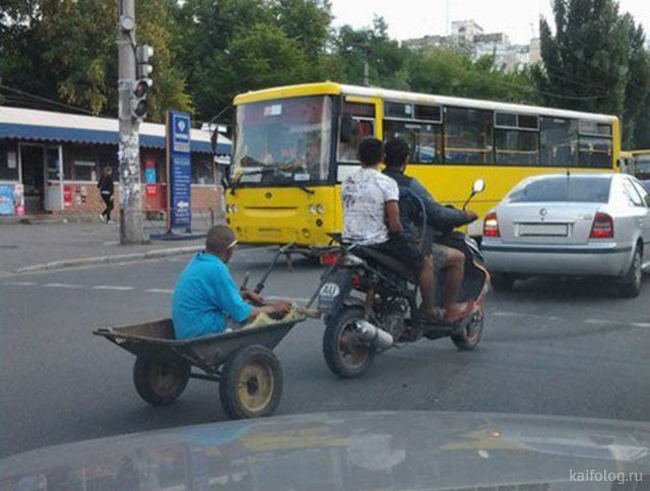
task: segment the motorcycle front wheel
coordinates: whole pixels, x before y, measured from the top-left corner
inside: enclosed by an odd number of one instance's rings
[[[359,307],[345,307],[327,322],[323,337],[323,352],[325,360],[330,370],[340,378],[352,378],[359,377],[368,370],[373,361],[375,353],[371,347],[357,339],[355,322],[363,319],[363,309]]]
[[[484,317],[481,313],[477,312],[472,317],[468,323],[457,333],[451,334],[451,340],[459,351],[469,351],[475,349],[481,339],[484,327]]]

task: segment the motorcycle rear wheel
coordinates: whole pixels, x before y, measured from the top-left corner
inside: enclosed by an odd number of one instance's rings
[[[337,376],[341,378],[352,378],[359,377],[369,369],[373,361],[375,353],[371,347],[355,340],[354,330],[356,321],[363,320],[363,309],[359,307],[346,307],[328,321],[323,336],[323,352],[325,360],[330,370]]]

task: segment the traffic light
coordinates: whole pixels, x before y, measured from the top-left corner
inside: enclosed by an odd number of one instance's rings
[[[146,99],[153,82],[150,76],[153,70],[150,60],[154,51],[152,47],[148,45],[138,45],[136,48],[136,69],[137,79],[134,83],[132,91],[131,102],[131,113],[133,118],[141,122],[147,116],[147,108]]]

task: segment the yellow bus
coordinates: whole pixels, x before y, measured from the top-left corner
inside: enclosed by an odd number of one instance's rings
[[[407,92],[325,82],[280,87],[245,93],[235,97],[236,123],[234,148],[226,193],[226,219],[242,243],[267,244],[294,244],[315,250],[330,243],[327,233],[340,231],[342,219],[339,191],[342,180],[359,166],[356,153],[359,140],[371,135],[384,139],[399,136],[406,138],[413,149],[407,173],[421,181],[439,202],[460,206],[468,195],[473,181],[480,177],[486,180],[486,190],[471,205],[481,218],[520,180],[533,174],[573,171],[612,171],[617,169],[620,155],[620,127],[617,117],[540,107]],[[469,232],[473,235],[481,235],[481,223],[474,223]]]
[[[631,173],[640,180],[650,180],[650,150],[636,150],[630,152],[632,159],[633,165]]]

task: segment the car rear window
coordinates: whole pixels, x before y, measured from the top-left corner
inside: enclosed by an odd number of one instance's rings
[[[599,178],[593,177],[577,177],[563,176],[536,180],[520,187],[515,188],[508,197],[507,200],[512,203],[541,202],[583,202],[606,203],[609,198],[611,179],[606,177]]]

